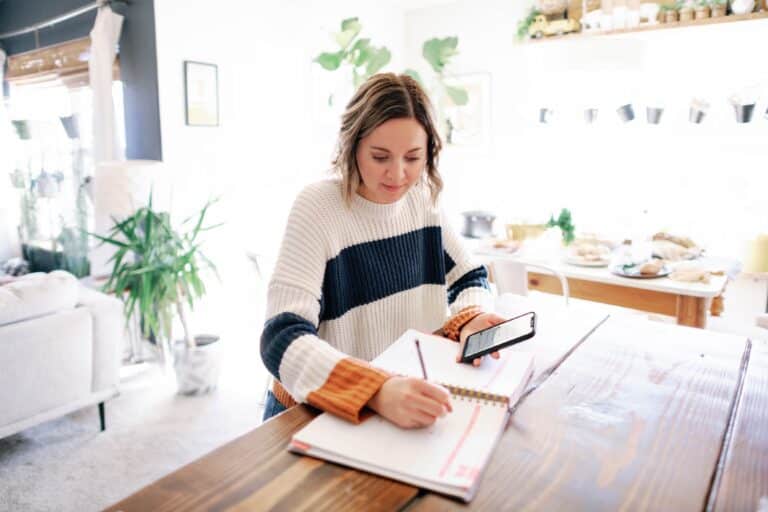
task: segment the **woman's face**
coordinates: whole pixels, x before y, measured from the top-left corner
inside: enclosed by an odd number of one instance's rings
[[[427,134],[421,125],[413,118],[401,118],[388,120],[373,130],[368,136],[361,139],[357,149],[356,158],[361,177],[361,183],[357,192],[366,199],[378,203],[385,204],[394,202],[401,198],[420,177],[426,163],[427,145]]]

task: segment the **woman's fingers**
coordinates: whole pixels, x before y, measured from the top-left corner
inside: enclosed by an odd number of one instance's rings
[[[426,381],[419,381],[418,388],[419,392],[424,396],[424,398],[438,404],[441,409],[441,413],[443,407],[451,413],[452,409],[450,398],[450,392],[441,386],[430,383]]]
[[[427,414],[434,418],[441,417],[445,412],[444,405],[440,402],[428,397],[421,395],[413,398],[412,405],[414,409],[422,413]]]
[[[413,410],[411,417],[411,422],[414,428],[420,428],[429,426],[435,423],[436,418],[432,416],[418,410]]]
[[[500,357],[500,353],[499,351],[495,351],[490,354],[492,358],[497,359],[501,358]]]

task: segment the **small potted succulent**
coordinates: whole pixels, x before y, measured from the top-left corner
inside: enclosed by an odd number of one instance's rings
[[[695,14],[695,19],[698,20],[706,19],[710,17],[710,0],[697,0],[694,10]]]
[[[689,22],[693,21],[695,16],[694,9],[691,3],[687,2],[680,6],[678,11],[679,15],[679,21],[682,23]]]
[[[711,13],[711,17],[713,18],[726,16],[727,8],[727,0],[710,0]]]
[[[679,12],[680,6],[677,2],[673,4],[666,4],[661,6],[661,10],[662,16],[661,18],[664,23],[673,23],[678,22],[679,18]]]

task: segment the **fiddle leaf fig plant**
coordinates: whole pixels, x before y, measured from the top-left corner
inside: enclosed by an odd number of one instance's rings
[[[466,89],[448,85],[445,81],[445,68],[450,62],[452,58],[458,55],[458,37],[453,36],[444,38],[435,38],[427,40],[423,45],[422,54],[436,74],[438,83],[447,95],[456,106],[463,106],[468,103],[469,97]]]
[[[365,80],[380,70],[391,61],[391,52],[384,46],[376,46],[372,44],[370,38],[359,37],[363,27],[357,17],[345,19],[341,23],[341,30],[332,36],[339,48],[335,51],[322,53],[313,60],[328,71],[336,71],[343,66],[351,68],[353,86],[356,90]],[[333,105],[333,93],[328,97],[328,104]]]

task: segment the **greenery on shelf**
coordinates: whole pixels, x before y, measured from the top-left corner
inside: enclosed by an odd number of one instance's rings
[[[517,28],[516,37],[518,41],[521,41],[528,37],[528,30],[531,25],[535,19],[541,12],[534,7],[531,8],[526,16],[518,21]]]
[[[660,9],[662,12],[675,11],[679,11],[685,4],[683,1],[679,0],[671,4],[666,4],[662,5]]]
[[[323,52],[313,60],[328,71],[335,71],[345,65],[351,69],[353,85],[356,89],[368,78],[377,72],[389,63],[391,59],[391,52],[384,46],[373,46],[369,38],[359,37],[362,27],[358,17],[345,19],[341,23],[341,31],[333,34],[334,39],[338,46],[338,50],[331,52]],[[333,95],[331,94],[328,100],[330,106],[333,102]]]
[[[570,211],[564,207],[556,220],[552,214],[547,224],[547,227],[553,227],[557,226],[561,229],[563,242],[567,245],[574,241],[575,237],[575,227],[572,222],[572,217]]]
[[[178,314],[184,330],[184,338],[188,347],[195,347],[195,341],[189,330],[184,304],[192,309],[196,301],[207,292],[200,274],[207,269],[217,272],[214,264],[204,256],[200,248],[199,235],[219,225],[203,226],[209,208],[215,201],[209,201],[199,213],[183,221],[184,232],[178,232],[172,227],[169,213],[154,211],[150,195],[148,206],[140,208],[130,217],[115,223],[108,236],[92,235],[103,243],[113,246],[117,249],[111,260],[114,268],[103,290],[123,298],[126,320],[138,309],[144,337],[153,335],[160,341],[168,341],[170,349],[173,340],[172,325],[174,313]]]

